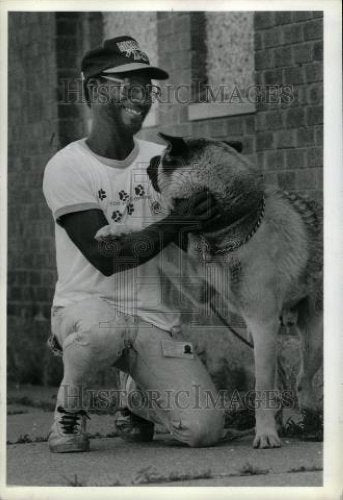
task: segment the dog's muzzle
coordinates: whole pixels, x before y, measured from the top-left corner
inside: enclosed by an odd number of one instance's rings
[[[152,183],[152,185],[155,191],[160,192],[158,185],[158,168],[161,160],[161,156],[154,156],[150,161],[150,163],[147,169],[147,173]]]

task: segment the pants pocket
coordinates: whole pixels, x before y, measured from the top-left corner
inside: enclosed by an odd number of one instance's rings
[[[59,340],[60,326],[63,317],[64,307],[58,306],[53,306],[51,310],[51,332],[47,342],[48,347],[52,350],[53,354],[58,356],[62,356],[63,351],[62,350],[61,344]]]

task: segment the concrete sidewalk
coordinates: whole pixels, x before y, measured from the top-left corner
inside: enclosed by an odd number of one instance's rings
[[[283,439],[283,447],[279,449],[265,450],[253,450],[252,445],[252,435],[213,447],[193,449],[181,445],[167,435],[157,435],[152,443],[144,444],[129,444],[116,437],[105,437],[91,439],[91,452],[76,454],[50,454],[46,442],[38,442],[45,439],[51,424],[52,413],[26,407],[12,407],[8,420],[8,441],[14,443],[7,446],[7,485],[34,486],[130,486],[134,485],[181,486],[322,486],[322,444],[291,439]],[[103,436],[113,435],[113,417],[92,415],[89,430],[93,434],[98,432]]]

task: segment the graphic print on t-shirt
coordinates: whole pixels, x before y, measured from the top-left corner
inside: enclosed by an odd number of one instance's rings
[[[102,201],[106,198],[107,198],[106,191],[101,188],[100,189],[98,192],[98,196],[101,202]]]
[[[136,185],[134,189],[135,193],[138,197],[140,197],[144,196],[145,192],[144,187],[140,184],[138,185]]]
[[[117,210],[113,211],[113,212],[111,217],[114,222],[120,222],[122,218],[123,214],[120,211]]]
[[[132,216],[136,209],[136,201],[141,201],[145,198],[149,203],[151,215],[156,215],[161,213],[161,205],[155,198],[148,186],[147,187],[142,183],[135,184],[132,188],[134,174],[133,170],[131,181],[131,189],[121,189],[115,193],[116,200],[110,202],[110,206],[117,206],[118,208],[112,212],[111,216],[112,222],[121,223],[126,212],[128,216]],[[107,193],[101,188],[99,191],[99,199],[101,194],[105,199]],[[138,171],[141,176],[141,170],[138,170]]]

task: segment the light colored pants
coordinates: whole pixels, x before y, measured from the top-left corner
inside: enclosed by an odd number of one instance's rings
[[[128,407],[136,414],[155,423],[162,423],[176,439],[191,446],[209,446],[220,440],[224,435],[224,412],[218,403],[218,394],[210,377],[204,366],[193,350],[192,344],[184,340],[180,331],[169,332],[158,328],[135,317],[124,315],[114,309],[113,304],[99,298],[93,298],[64,308],[56,307],[52,308],[52,332],[63,349],[64,376],[57,398],[57,403],[68,410],[68,400],[65,396],[66,387],[69,394],[76,394],[84,388],[90,372],[97,369],[104,369],[114,364],[122,370],[130,374],[135,383],[131,388],[139,388],[145,395],[144,402],[141,397],[128,397]],[[74,398],[69,399],[74,405]]]

